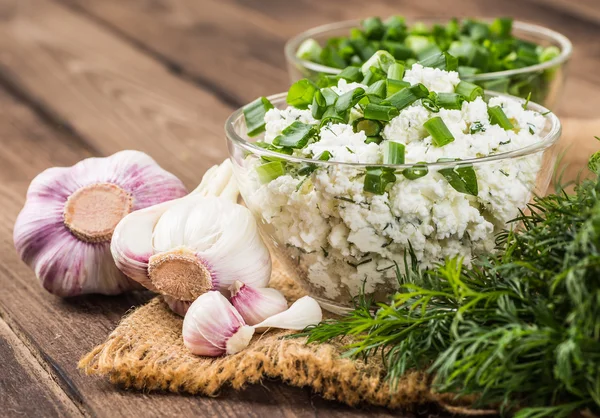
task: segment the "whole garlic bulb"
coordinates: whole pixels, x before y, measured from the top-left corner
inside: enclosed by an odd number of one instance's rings
[[[210,291],[199,297],[190,307],[184,319],[182,333],[184,344],[193,354],[208,356],[219,356],[225,354],[234,354],[247,347],[254,333],[254,328],[246,325],[242,317],[226,298],[219,291]]]
[[[13,236],[16,249],[22,260],[32,268],[45,289],[54,294],[65,297],[91,293],[114,294],[140,287],[117,269],[110,255],[110,242],[114,229],[120,220],[129,213],[186,195],[186,189],[182,182],[170,173],[162,169],[152,158],[139,151],[123,151],[106,158],[88,158],[71,167],[51,168],[38,175],[32,182],[28,190],[26,202],[15,223]]]
[[[169,297],[172,305],[173,299],[190,302],[207,292],[213,290],[227,291],[228,287],[237,280],[258,287],[265,287],[268,283],[271,272],[270,254],[259,233],[257,225],[251,213],[247,208],[236,203],[238,189],[233,187],[230,162],[226,161],[217,169],[208,172],[199,188],[186,197],[130,214],[121,221],[115,230],[111,247],[112,254],[118,267],[128,276],[151,290]],[[208,176],[216,176],[218,181],[206,181]],[[211,190],[207,189],[209,184],[221,185]],[[218,197],[208,197],[215,193]]]

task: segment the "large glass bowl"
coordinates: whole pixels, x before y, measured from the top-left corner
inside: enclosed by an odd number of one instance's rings
[[[532,42],[544,47],[555,46],[560,49],[560,55],[549,61],[535,65],[518,69],[464,76],[460,79],[476,83],[486,89],[525,98],[531,93],[531,100],[548,108],[554,110],[562,93],[567,72],[567,63],[572,53],[572,45],[568,38],[557,32],[544,27],[515,20],[513,24],[513,33],[516,38]],[[292,83],[303,78],[308,78],[316,81],[320,74],[337,75],[342,70],[297,58],[296,53],[300,45],[307,39],[315,39],[320,45],[324,45],[328,39],[333,37],[348,36],[351,28],[360,27],[360,20],[353,20],[333,23],[313,28],[298,35],[288,41],[284,47],[289,76]],[[444,24],[448,21],[427,19],[417,19],[412,22],[422,22],[428,25],[437,23]],[[485,21],[490,21],[485,19],[479,19]]]
[[[228,118],[225,128],[235,176],[245,203],[256,217],[264,237],[275,255],[299,284],[327,310],[340,313],[351,307],[353,297],[363,291],[378,300],[383,300],[397,288],[395,264],[403,271],[408,248],[407,241],[390,239],[382,226],[377,227],[379,212],[388,210],[382,203],[389,194],[387,206],[392,214],[407,202],[404,198],[424,188],[423,195],[432,192],[427,185],[428,179],[435,180],[444,193],[454,193],[458,200],[464,196],[446,190],[441,170],[451,170],[470,165],[481,179],[477,198],[469,197],[463,209],[452,209],[460,212],[477,208],[483,218],[490,218],[486,208],[503,207],[501,219],[489,219],[493,224],[485,238],[487,245],[477,241],[468,233],[445,240],[431,237],[420,243],[409,240],[414,247],[430,245],[439,252],[440,261],[445,257],[459,254],[466,257],[466,261],[480,253],[493,251],[494,235],[529,202],[534,194],[544,194],[550,182],[556,160],[556,145],[561,133],[561,126],[557,117],[541,106],[530,102],[528,108],[545,114],[545,127],[541,133],[542,141],[526,148],[476,159],[420,165],[409,164],[381,166],[396,171],[398,179],[386,196],[376,198],[369,194],[365,201],[357,203],[347,196],[331,190],[332,185],[362,176],[368,167],[364,164],[319,161],[288,156],[266,150],[254,144],[261,136],[251,139],[247,135],[242,109],[237,110]],[[315,171],[303,180],[286,175],[264,184],[259,180],[255,167],[266,159],[279,158],[289,167],[299,167],[314,164]],[[417,228],[433,211],[426,199],[415,204],[413,216],[398,215],[397,222],[403,222],[407,228]],[[354,252],[343,247],[350,240],[354,249],[372,246],[375,241],[383,244],[375,251]],[[286,108],[286,93],[281,93],[268,98],[276,108]],[[416,180],[407,180],[402,173],[406,169],[427,171],[426,175]],[[368,222],[363,232],[356,233],[351,223]],[[358,210],[362,214],[360,219],[353,219]],[[493,92],[486,92],[488,97],[501,95]],[[416,263],[422,263],[416,253]],[[506,200],[514,203],[507,206]]]

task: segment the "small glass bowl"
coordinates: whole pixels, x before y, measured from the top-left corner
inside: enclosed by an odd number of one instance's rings
[[[563,90],[567,72],[567,64],[572,52],[572,45],[568,38],[557,32],[544,27],[515,20],[513,24],[513,33],[516,38],[532,42],[544,47],[557,46],[560,50],[560,55],[549,61],[535,65],[518,69],[472,75],[460,79],[481,85],[484,89],[496,91],[524,98],[528,96],[531,90],[531,100],[550,109],[554,109]],[[348,36],[352,28],[360,27],[361,20],[351,20],[322,25],[301,33],[288,41],[284,48],[288,69],[289,76],[292,83],[303,78],[308,78],[315,81],[320,74],[335,75],[342,70],[297,58],[296,53],[300,45],[306,40],[312,38],[322,45],[329,39],[333,37]],[[421,22],[427,25],[448,23],[447,21],[427,19],[416,19],[412,22]],[[490,22],[488,18],[479,20]]]
[[[225,129],[235,176],[245,203],[255,216],[264,238],[274,254],[298,283],[327,310],[341,314],[351,309],[353,297],[363,290],[376,301],[383,301],[396,290],[395,262],[403,272],[407,242],[395,242],[386,236],[380,251],[366,251],[359,257],[344,249],[344,240],[350,240],[351,213],[341,213],[357,203],[344,196],[335,195],[330,188],[333,183],[355,179],[365,173],[368,164],[321,161],[284,155],[263,149],[252,142],[262,139],[262,135],[251,139],[247,135],[242,109],[238,109],[226,120]],[[543,140],[528,147],[487,157],[451,162],[422,164],[380,165],[394,171],[398,178],[388,195],[404,196],[426,186],[418,182],[430,176],[437,176],[438,187],[451,187],[441,181],[440,170],[472,166],[479,178],[486,178],[486,184],[494,185],[500,192],[496,197],[477,202],[483,194],[491,193],[491,185],[487,192],[480,186],[478,197],[465,208],[475,207],[484,218],[488,217],[484,204],[503,205],[506,199],[517,203],[510,207],[513,213],[504,213],[504,222],[517,215],[517,208],[524,209],[534,194],[544,195],[550,182],[557,156],[555,146],[561,134],[561,126],[557,117],[538,104],[529,101],[527,108],[545,114],[546,124],[541,134]],[[260,183],[255,167],[262,163],[262,157],[279,159],[291,168],[313,164],[317,169],[304,180],[285,175],[266,184]],[[474,256],[478,253],[493,251],[494,235],[502,229],[504,223],[495,222],[493,229],[485,239],[491,242],[492,248],[480,248],[480,242],[476,246],[468,233],[458,239],[439,240],[435,238],[441,258],[454,255],[452,246],[460,245]],[[368,235],[355,234],[352,238],[355,247],[372,245],[359,240],[380,240],[385,233],[379,229]],[[407,180],[401,173],[406,169],[424,169],[428,172],[421,180]],[[286,92],[267,97],[276,108],[286,109]],[[360,203],[363,218],[373,214],[372,224],[378,223],[375,211],[371,209],[371,203]],[[414,225],[420,225],[422,210],[415,209]],[[387,204],[391,214],[399,200],[390,199]],[[493,92],[485,92],[488,98],[503,95]],[[513,178],[503,177],[513,170]],[[425,214],[433,210],[425,205]],[[379,200],[378,209],[385,208]]]

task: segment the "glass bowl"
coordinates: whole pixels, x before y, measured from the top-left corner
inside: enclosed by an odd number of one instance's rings
[[[486,89],[500,92],[523,98],[527,98],[531,90],[531,100],[553,110],[557,104],[564,86],[567,70],[567,63],[572,51],[572,45],[568,38],[557,32],[544,27],[515,20],[513,24],[513,34],[517,38],[536,43],[544,47],[555,46],[560,49],[560,55],[549,61],[539,64],[523,68],[465,76],[461,76],[462,80],[473,82]],[[288,41],[284,49],[287,63],[289,76],[292,83],[303,78],[308,78],[315,81],[320,74],[334,75],[340,73],[340,69],[326,66],[297,58],[296,53],[300,45],[307,39],[314,39],[322,46],[329,38],[349,35],[351,29],[360,26],[361,20],[352,20],[333,23],[313,28],[298,35]],[[414,19],[412,23],[421,22],[429,25],[437,23],[443,24],[448,22],[443,20],[421,19]],[[490,22],[490,19],[477,19],[483,21]]]
[[[531,200],[533,194],[545,194],[553,173],[556,157],[556,145],[561,133],[561,126],[557,117],[538,104],[529,101],[528,108],[545,114],[545,127],[541,133],[542,141],[525,148],[481,158],[449,162],[422,164],[380,165],[396,173],[397,180],[385,195],[378,196],[362,191],[362,177],[368,168],[366,164],[320,161],[284,155],[263,149],[251,142],[262,139],[262,135],[251,139],[247,135],[242,109],[235,111],[226,122],[225,128],[235,176],[245,203],[255,216],[264,237],[274,254],[298,283],[327,310],[341,314],[351,308],[353,298],[363,291],[377,301],[384,300],[397,289],[396,266],[403,271],[406,259],[410,264],[409,244],[413,248],[417,263],[425,269],[449,256],[462,255],[467,263],[478,254],[493,251],[495,234]],[[307,176],[285,174],[267,183],[261,183],[256,168],[265,158],[282,160],[291,169],[312,165],[314,170]],[[443,178],[448,172],[466,167],[472,167],[478,178],[479,191],[476,197],[455,192]],[[448,222],[447,231],[428,230],[433,215],[457,220],[470,218],[474,223],[460,232]],[[268,97],[276,108],[286,108],[286,92]],[[410,180],[402,173],[406,170],[425,175],[415,180]],[[444,194],[453,198],[452,206],[444,206]],[[361,202],[351,190],[358,190],[364,197]],[[487,97],[503,96],[494,92],[486,92]],[[349,193],[339,192],[347,185]]]

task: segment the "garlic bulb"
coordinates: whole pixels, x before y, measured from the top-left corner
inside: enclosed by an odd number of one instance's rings
[[[45,289],[54,294],[65,297],[90,293],[115,294],[138,287],[116,268],[109,251],[111,237],[118,222],[129,213],[173,199],[185,196],[186,189],[180,180],[157,165],[155,161],[145,154],[137,151],[122,151],[109,157],[85,159],[71,167],[51,168],[38,175],[32,182],[28,190],[26,202],[16,221],[13,234],[15,247],[22,260],[32,268]]]
[[[278,290],[270,288],[255,288],[237,280],[229,289],[231,293],[231,302],[243,318],[248,325],[254,325],[259,323],[267,318],[286,310],[288,306],[285,298]]]
[[[322,321],[322,311],[317,301],[309,296],[304,296],[296,301],[286,310],[280,313],[270,317],[253,326],[257,332],[263,332],[271,328],[276,328],[292,330],[302,330],[311,325],[315,325]]]
[[[184,318],[182,334],[185,346],[194,354],[206,356],[219,356],[225,354],[234,354],[247,347],[254,333],[254,329],[246,324],[241,316],[226,298],[218,290],[205,293],[193,302]]]
[[[231,175],[231,163],[227,160],[222,166],[206,173],[214,181],[207,181],[207,175],[196,190],[186,197],[127,215],[115,229],[111,249],[116,264],[125,274],[149,289],[181,301],[193,301],[201,295],[211,290],[225,291],[237,280],[258,287],[265,287],[270,279],[271,267],[270,254],[260,235],[255,221],[250,211],[245,207],[235,203],[238,193]],[[219,197],[210,197],[213,193]]]

